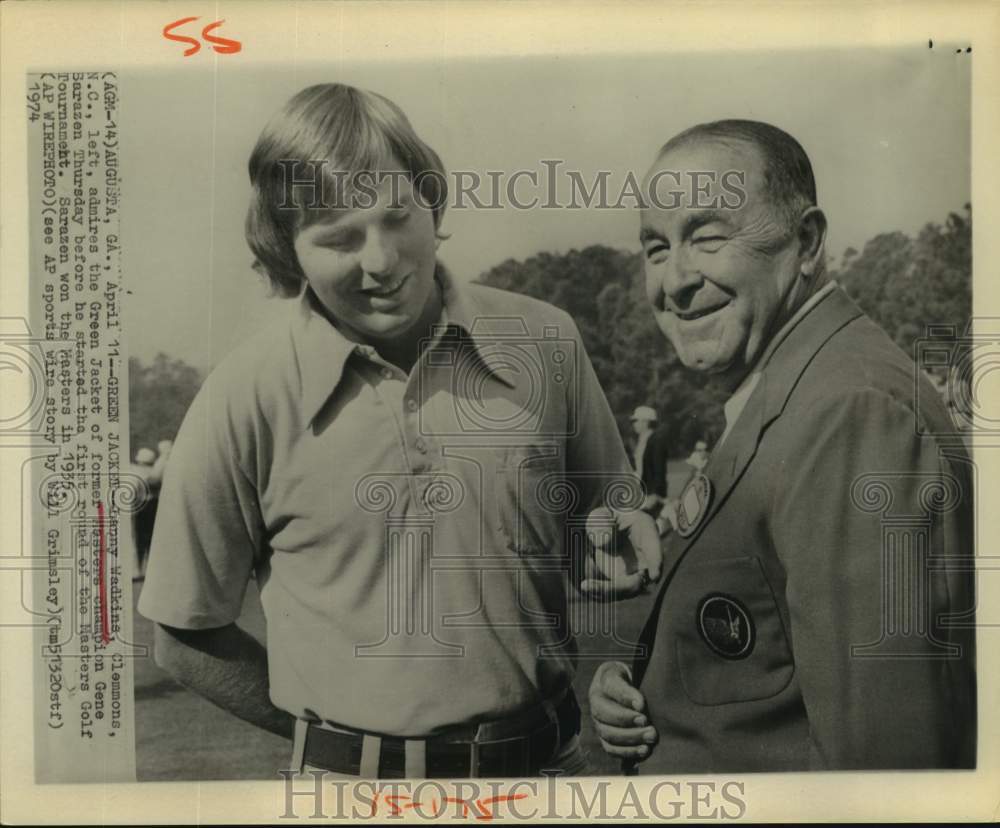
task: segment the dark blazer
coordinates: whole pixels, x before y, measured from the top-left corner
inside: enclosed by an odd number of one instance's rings
[[[774,350],[741,416],[705,468],[712,495],[700,521],[687,539],[674,535],[668,544],[660,591],[642,639],[652,651],[632,667],[660,740],[639,773],[677,773],[836,769],[969,768],[976,762],[976,700],[974,646],[973,510],[970,461],[941,401],[914,363],[839,290],[835,288],[797,322]],[[696,497],[687,487],[679,497],[694,518]]]
[[[654,494],[666,499],[667,493],[667,455],[669,450],[667,430],[661,428],[653,431],[646,444],[642,459],[642,468],[639,472],[647,494]]]

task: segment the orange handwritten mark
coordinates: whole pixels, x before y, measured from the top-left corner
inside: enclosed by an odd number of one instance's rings
[[[197,20],[199,18],[195,16],[180,19],[165,26],[162,32],[164,38],[178,42],[193,44],[190,49],[185,50],[184,55],[186,57],[195,54],[200,50],[201,46],[200,42],[188,36],[172,34],[172,30],[187,23]]]
[[[495,812],[490,806],[496,803],[513,801],[527,798],[527,794],[517,794],[491,797],[473,800],[445,796],[442,800],[443,804],[454,803],[462,806],[462,817],[467,818],[471,810],[476,820],[485,821],[490,821],[495,817]],[[405,794],[384,794],[380,797],[376,797],[372,800],[369,819],[378,813],[380,798],[390,809],[389,816],[395,817],[402,816],[404,810],[422,808],[424,803],[420,801],[410,801],[400,805],[397,801],[413,799]],[[439,801],[435,799],[431,801],[432,813],[438,814]]]
[[[201,33],[203,39],[211,44],[214,51],[221,54],[234,54],[242,51],[242,45],[240,41],[222,37],[210,34],[226,21],[222,19],[209,24],[204,27]],[[192,45],[183,52],[184,58],[193,55],[201,50],[201,42],[193,37],[181,34],[175,34],[173,30],[188,23],[198,20],[198,16],[192,16],[179,19],[165,26],[162,32],[164,38]]]
[[[476,804],[482,815],[477,815],[475,819],[489,821],[493,819],[494,814],[493,810],[488,808],[489,805],[500,802],[507,802],[526,798],[528,794],[519,794],[515,795],[507,795],[491,797],[484,799],[477,799]]]
[[[398,816],[402,815],[403,811],[397,804],[397,800],[404,799],[410,800],[412,798],[405,794],[386,794],[385,799],[391,810],[390,816]]]
[[[107,601],[106,557],[107,553],[106,544],[105,521],[105,514],[103,502],[99,501],[97,505],[99,541],[99,557],[98,562],[99,584],[99,608],[101,627],[101,638],[103,644],[108,644],[111,640]]]
[[[212,47],[217,53],[228,54],[238,53],[242,50],[242,45],[240,41],[214,36],[208,33],[221,26],[225,19],[215,22],[205,27],[202,32],[202,35],[205,40],[213,44],[219,44]]]
[[[468,801],[460,798],[444,796],[443,802],[446,803],[462,804],[462,816],[467,818],[469,809]],[[436,814],[436,807],[435,812]]]

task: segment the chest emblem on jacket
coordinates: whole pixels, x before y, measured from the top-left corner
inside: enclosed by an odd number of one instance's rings
[[[714,653],[728,659],[741,659],[746,657],[752,652],[755,641],[755,629],[751,615],[744,605],[735,598],[719,593],[706,595],[699,603],[697,613],[697,624],[699,632],[705,642]]]
[[[679,498],[677,509],[677,529],[680,536],[685,538],[693,534],[709,509],[712,495],[712,488],[710,480],[701,472],[697,472],[686,485]]]

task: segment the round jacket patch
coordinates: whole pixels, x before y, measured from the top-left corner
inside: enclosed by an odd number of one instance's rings
[[[705,516],[711,504],[712,492],[712,486],[710,481],[702,472],[697,472],[683,489],[678,502],[677,515],[677,532],[683,538],[689,537],[695,532]]]
[[[697,612],[697,624],[701,636],[712,651],[727,659],[743,659],[752,652],[755,641],[755,629],[751,615],[742,603],[732,597],[719,593],[714,593],[703,598],[699,604]]]

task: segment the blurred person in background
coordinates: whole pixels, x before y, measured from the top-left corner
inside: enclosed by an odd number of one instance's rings
[[[163,477],[173,446],[173,441],[169,439],[165,439],[158,442],[157,446],[158,454],[150,472],[150,484],[158,488],[162,485]]]
[[[130,472],[141,481],[143,486],[139,488],[144,496],[144,501],[132,515],[133,532],[135,541],[136,559],[132,579],[143,577],[151,541],[157,505],[159,488],[152,485],[153,470],[157,455],[151,448],[143,447],[137,451]]]
[[[631,455],[633,467],[640,477],[644,486],[645,496],[642,506],[643,511],[656,519],[658,530],[662,536],[667,524],[662,523],[661,512],[667,501],[668,489],[667,475],[668,441],[666,430],[662,428],[657,428],[657,413],[651,406],[641,405],[636,407],[631,417],[635,438]]]
[[[685,461],[688,466],[692,468],[692,474],[703,470],[707,464],[709,459],[708,445],[705,440],[698,440],[695,445],[690,456]]]

